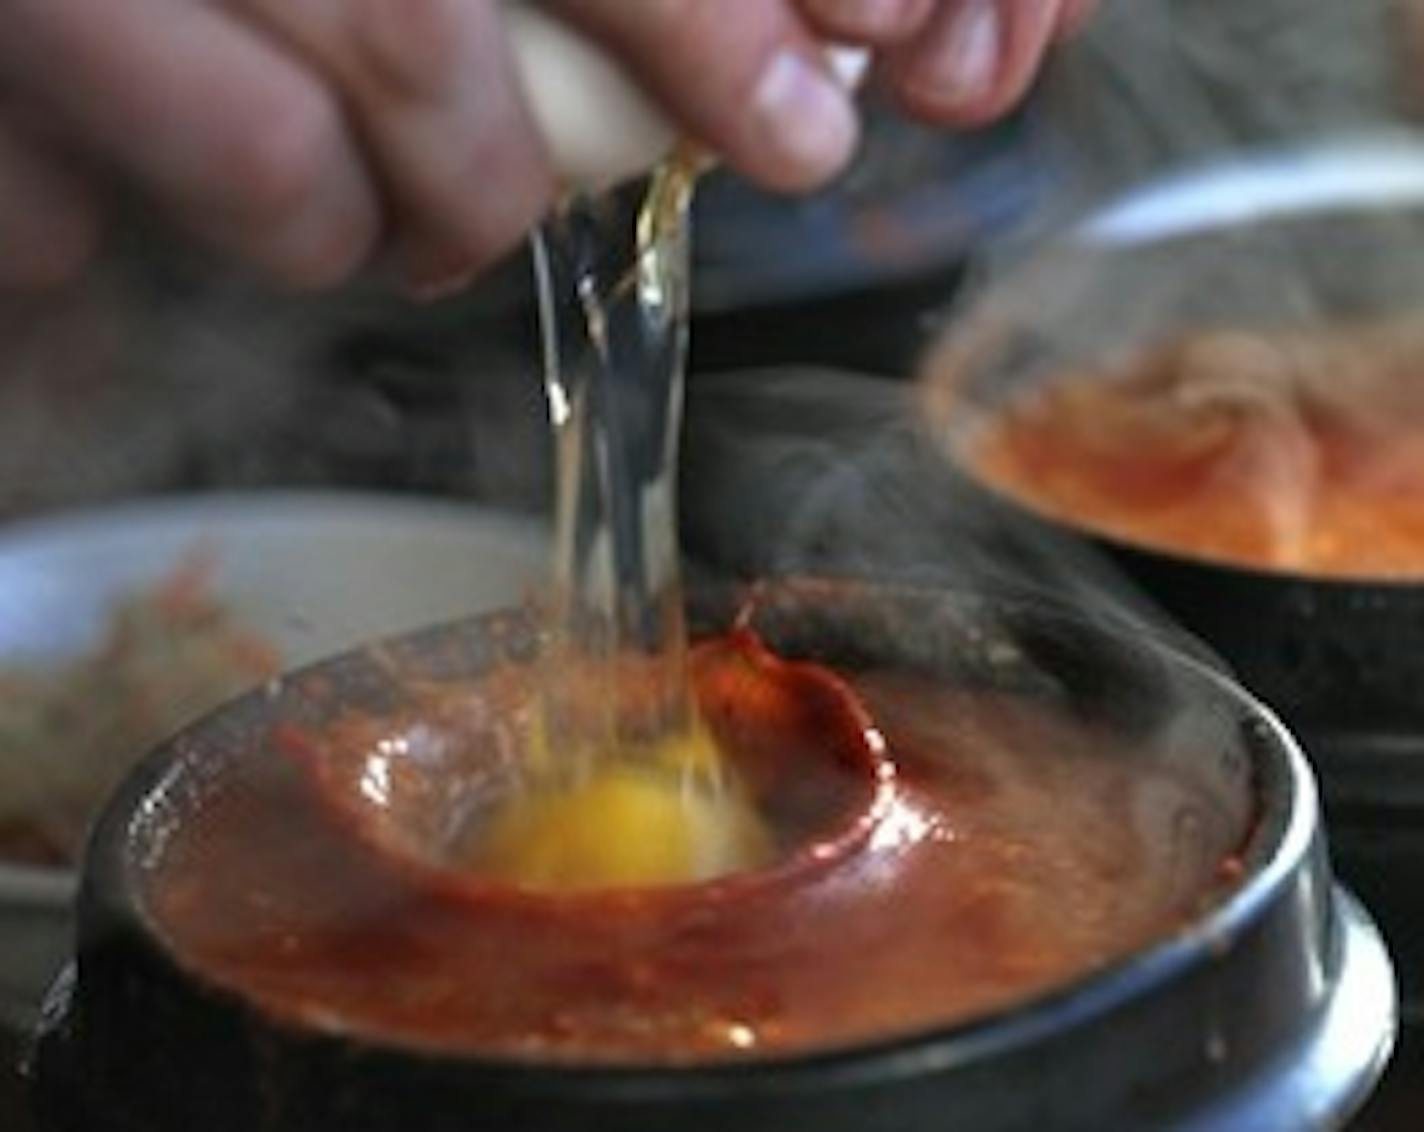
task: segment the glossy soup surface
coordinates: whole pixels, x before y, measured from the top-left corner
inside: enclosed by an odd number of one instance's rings
[[[843,856],[818,862],[808,843],[783,845],[782,869],[755,882],[666,891],[601,892],[567,899],[441,884],[362,839],[288,759],[246,758],[199,812],[168,839],[145,879],[151,912],[182,961],[277,1013],[316,1027],[469,1052],[582,1061],[672,1063],[843,1045],[966,1019],[1070,980],[1172,930],[1219,890],[1234,837],[1196,788],[1153,759],[1027,700],[944,690],[918,677],[869,673],[854,680],[887,737],[898,775],[861,840]],[[371,747],[435,727],[453,728],[488,711],[485,687],[445,686],[411,718],[348,720],[328,739]],[[807,766],[781,782],[824,777],[828,768]]]
[[[1414,322],[1275,334],[1214,331],[1172,342],[1115,366],[1058,375],[1039,390],[1011,401],[972,437],[969,462],[985,480],[1060,518],[1136,544],[1245,565],[1317,575],[1368,578],[1424,578],[1424,360],[1424,324]]]

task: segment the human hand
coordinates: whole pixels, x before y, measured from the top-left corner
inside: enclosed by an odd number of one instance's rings
[[[877,48],[881,74],[906,109],[923,119],[947,125],[972,126],[988,122],[1011,110],[1028,92],[1053,44],[1079,30],[1097,6],[1098,0],[799,0],[807,19],[826,37],[866,43]]]
[[[544,0],[552,8],[613,50],[682,126],[739,171],[768,187],[793,191],[814,188],[838,172],[851,157],[857,137],[857,119],[848,93],[829,75],[824,56],[826,42],[869,48],[883,80],[913,114],[944,125],[980,125],[1007,112],[1027,93],[1052,43],[1080,27],[1098,0],[720,0]]]
[[[552,176],[512,73],[495,2],[483,0],[10,0],[0,50],[0,271],[11,283],[45,282],[72,272],[92,250],[97,233],[95,171],[130,181],[197,235],[284,283],[317,288],[344,279],[380,247],[413,289],[439,287],[500,255],[540,215],[552,191]],[[45,128],[47,143],[15,124],[20,116]]]
[[[454,288],[509,249],[547,208],[556,186],[547,155],[533,125],[503,36],[498,0],[8,0],[0,46],[0,286],[46,285],[73,275],[93,253],[101,233],[99,185],[114,174],[134,184],[199,236],[285,284],[319,288],[344,279],[379,251],[414,293],[432,295]],[[858,135],[854,106],[823,65],[822,41],[829,36],[874,46],[889,82],[909,108],[944,122],[974,124],[1004,110],[1026,89],[1050,39],[1082,17],[1089,0],[742,0],[547,0],[546,6],[608,46],[685,130],[751,178],[776,190],[810,189],[835,174],[851,156]]]

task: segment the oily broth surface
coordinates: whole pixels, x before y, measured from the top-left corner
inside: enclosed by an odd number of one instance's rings
[[[610,892],[571,900],[460,895],[372,850],[287,761],[253,757],[168,844],[146,880],[154,920],[183,963],[276,1013],[321,1028],[467,1052],[572,1061],[674,1063],[845,1045],[963,1020],[1065,983],[1176,928],[1216,891],[1220,853],[1160,853],[1136,815],[1168,809],[1205,814],[1207,802],[1165,769],[1027,700],[942,690],[919,678],[874,674],[856,680],[887,736],[901,772],[896,798],[857,851],[825,868],[704,899],[667,899],[657,892]]]
[[[1424,578],[1424,513],[1417,503],[1424,491],[1424,392],[1416,371],[1424,351],[1424,321],[1414,318],[1397,322],[1294,332],[1205,331],[1153,348],[1119,366],[1062,373],[1041,389],[1005,404],[967,440],[969,464],[984,480],[1062,519],[1139,545],[1248,566],[1330,577],[1400,579]]]

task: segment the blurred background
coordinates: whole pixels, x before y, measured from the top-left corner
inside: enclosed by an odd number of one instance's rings
[[[1013,258],[1107,198],[1164,171],[1225,153],[1413,121],[1416,103],[1403,0],[1255,0],[1249,5],[1216,0],[1110,0],[1089,32],[1062,54],[1028,105],[1010,121],[979,134],[951,136],[902,122],[886,109],[873,109],[870,135],[855,169],[832,191],[807,199],[770,199],[721,174],[705,185],[697,206],[693,391],[707,384],[704,375],[773,364],[837,367],[904,380],[938,324],[950,316],[964,275]],[[0,514],[12,517],[128,495],[192,488],[321,485],[446,492],[539,512],[547,497],[547,464],[528,264],[520,257],[459,298],[415,308],[372,279],[318,300],[277,295],[176,240],[156,222],[133,209],[112,239],[106,260],[82,284],[62,294],[0,300]]]

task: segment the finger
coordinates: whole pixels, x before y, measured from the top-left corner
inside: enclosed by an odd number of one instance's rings
[[[326,73],[351,107],[396,214],[401,268],[413,290],[430,295],[453,289],[516,243],[546,209],[553,192],[553,176],[514,73],[495,5],[485,0],[240,0],[244,6]]]
[[[1033,82],[1059,21],[1061,0],[944,0],[921,34],[911,43],[892,49],[885,65],[888,77],[901,102],[915,115],[949,124],[978,125],[1002,116],[1023,99]]]
[[[819,34],[834,41],[869,45],[883,45],[906,40],[921,28],[934,10],[934,0],[801,0],[801,8],[807,20]]]
[[[1063,5],[1055,35],[1060,40],[1069,38],[1081,32],[1093,16],[1098,6],[1098,0],[1063,0]]]
[[[838,173],[852,157],[858,137],[858,120],[850,97],[830,72],[820,43],[788,0],[761,0],[737,5],[734,18],[723,0],[549,0],[548,4],[609,46],[692,136],[720,154],[738,170],[771,188],[793,190],[812,188]]]
[[[365,258],[380,227],[378,197],[336,100],[310,72],[214,5],[178,0],[14,0],[7,6],[6,35],[0,38],[0,68],[18,85],[56,110],[80,139],[107,156],[212,241],[291,284],[316,287],[343,279]]]
[[[81,179],[71,174],[32,133],[12,117],[0,111],[0,289],[49,289],[74,279],[93,256],[99,241],[99,210],[96,201]]]

